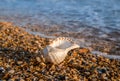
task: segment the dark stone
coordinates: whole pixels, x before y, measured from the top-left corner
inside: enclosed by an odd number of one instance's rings
[[[65,80],[65,75],[59,75],[57,78],[60,80]]]

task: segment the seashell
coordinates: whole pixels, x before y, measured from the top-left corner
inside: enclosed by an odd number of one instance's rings
[[[76,44],[69,38],[64,37],[61,37],[57,38],[57,39],[52,42],[54,43],[49,44],[51,45],[45,46],[47,47],[43,49],[43,55],[45,59],[45,61],[50,62],[55,64],[59,64],[60,63],[64,60],[67,55],[68,52],[73,49],[77,48],[81,47],[80,46]]]

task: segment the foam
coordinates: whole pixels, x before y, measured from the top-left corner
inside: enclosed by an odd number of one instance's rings
[[[91,53],[96,55],[100,55],[111,59],[115,59],[120,60],[120,56],[116,55],[112,55],[105,53],[103,53],[99,51],[92,51]]]

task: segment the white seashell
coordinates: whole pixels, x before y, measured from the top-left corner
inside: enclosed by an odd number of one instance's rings
[[[54,42],[49,45],[45,47],[47,48],[44,48],[43,53],[43,55],[45,59],[45,61],[50,62],[55,64],[59,64],[60,63],[64,60],[67,55],[68,52],[73,49],[78,48],[79,48],[79,45],[75,44],[70,38],[62,37],[61,37],[57,38],[57,39],[53,41]]]

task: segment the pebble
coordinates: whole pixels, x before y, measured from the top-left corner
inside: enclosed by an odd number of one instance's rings
[[[5,71],[4,67],[0,67],[0,73],[4,73]]]
[[[15,71],[16,70],[10,70],[9,73],[13,74]]]
[[[42,62],[41,61],[40,57],[36,57],[36,59],[38,62]]]
[[[17,64],[21,65],[23,62],[24,61],[17,61]]]

